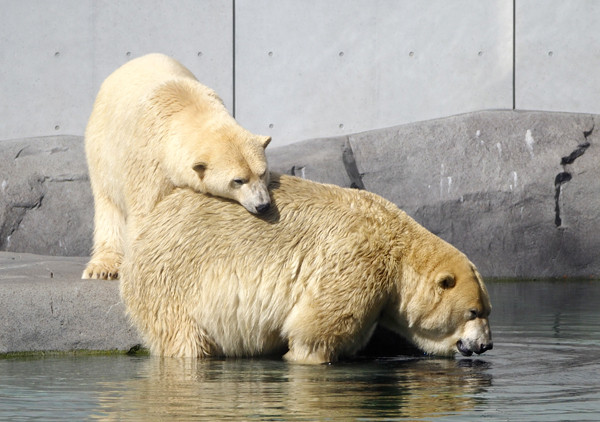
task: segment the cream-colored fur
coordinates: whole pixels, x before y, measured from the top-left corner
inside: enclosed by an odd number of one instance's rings
[[[131,317],[154,355],[203,357],[214,356],[253,356],[285,353],[287,360],[311,363],[329,362],[354,353],[366,344],[376,324],[380,323],[404,336],[425,352],[440,355],[481,353],[492,347],[488,318],[491,307],[486,289],[474,266],[461,252],[425,229],[391,203],[372,193],[316,183],[289,176],[271,174],[271,211],[261,217],[251,216],[230,201],[198,195],[187,189],[178,189],[164,199],[141,223],[140,235],[126,251],[122,272],[121,295]]]
[[[269,205],[267,164],[264,151],[271,138],[254,135],[238,125],[228,112],[215,92],[199,83],[187,69],[171,58],[158,54],[151,54],[133,60],[119,68],[105,80],[100,89],[85,134],[86,152],[95,204],[95,226],[93,256],[83,274],[83,278],[117,279],[122,256],[123,242],[129,233],[134,235],[139,217],[150,212],[156,203],[176,187],[186,187],[197,191],[236,200],[252,213],[265,212]]]

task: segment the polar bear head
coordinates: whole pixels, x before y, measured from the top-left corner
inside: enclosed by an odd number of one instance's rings
[[[242,205],[251,213],[258,214],[266,212],[270,207],[270,196],[268,191],[269,177],[268,166],[264,150],[272,139],[267,136],[255,135],[241,127],[228,115],[206,119],[199,118],[199,113],[188,113],[182,112],[171,126],[172,137],[170,141],[174,146],[168,148],[164,161],[170,168],[167,173],[171,176],[173,185],[180,187],[190,187],[196,191],[234,200]]]
[[[492,336],[488,320],[492,308],[487,290],[478,271],[465,255],[440,239],[442,252],[434,254],[425,254],[410,264],[405,264],[402,273],[402,281],[398,283],[398,299],[389,311],[393,320],[392,324],[382,323],[402,335],[426,353],[441,356],[451,356],[458,352],[465,356],[482,353],[493,348]]]
[[[164,166],[164,174],[168,175],[171,185],[175,187],[188,187],[198,192],[235,200],[251,212],[257,214],[266,212],[270,206],[270,197],[268,191],[269,175],[267,162],[264,150],[272,139],[267,136],[256,135],[241,127],[229,113],[221,100],[214,91],[200,84],[194,79],[184,79],[178,78],[161,85],[153,94],[149,109],[159,116],[155,124],[159,126],[156,131],[161,137],[162,153],[158,165]]]
[[[219,137],[212,147],[198,152],[190,167],[194,172],[197,179],[199,190],[213,195],[231,199],[239,203],[252,213],[261,214],[267,211],[270,207],[270,196],[268,191],[269,177],[269,172],[264,150],[270,141],[271,137],[258,136],[247,134],[236,134],[229,138],[225,135]]]

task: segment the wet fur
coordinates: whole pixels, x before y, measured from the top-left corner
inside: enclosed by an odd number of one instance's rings
[[[399,333],[427,353],[442,355],[455,354],[457,340],[486,341],[490,334],[487,320],[491,307],[486,289],[473,264],[458,250],[425,229],[391,203],[372,193],[316,183],[289,176],[273,175],[270,190],[273,208],[263,217],[252,216],[228,200],[197,195],[187,189],[178,189],[168,196],[142,221],[140,234],[126,254],[122,274],[121,293],[131,319],[139,329],[153,354],[169,356],[259,356],[285,353],[285,359],[307,363],[329,362],[353,354],[365,345],[378,322]],[[477,311],[477,317],[472,320],[471,311]]]

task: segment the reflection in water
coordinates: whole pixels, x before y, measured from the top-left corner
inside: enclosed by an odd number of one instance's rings
[[[146,419],[162,419],[180,415],[183,419],[195,416],[210,419],[220,419],[231,417],[238,419],[291,418],[308,419],[387,418],[419,418],[466,410],[473,407],[473,396],[491,384],[490,375],[485,371],[487,363],[479,361],[444,359],[393,359],[375,362],[354,362],[325,366],[314,366],[291,364],[282,361],[264,360],[212,360],[206,361],[152,357],[144,362],[135,378],[118,385],[119,395],[110,392],[115,385],[104,385],[108,395],[100,398],[100,407],[94,416],[107,420],[117,420],[125,418]]]
[[[587,281],[571,282],[538,282],[487,283],[494,307],[490,320],[494,337],[495,348],[478,358],[437,359],[408,354],[391,358],[367,358],[330,365],[313,366],[290,364],[281,360],[267,359],[194,360],[120,356],[91,356],[18,359],[0,359],[0,420],[187,420],[440,420],[521,420],[550,422],[564,420],[597,421],[600,411],[600,283]]]

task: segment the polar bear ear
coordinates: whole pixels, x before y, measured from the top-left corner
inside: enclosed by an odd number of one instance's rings
[[[200,178],[201,179],[205,178],[204,177],[205,172],[207,168],[207,163],[201,162],[197,162],[199,163],[195,163],[192,168],[197,173]]]
[[[259,141],[262,147],[265,148],[268,146],[272,139],[270,136],[260,136],[259,139]]]
[[[438,277],[437,282],[437,286],[442,290],[446,290],[451,288],[455,286],[456,282],[454,277],[450,274],[443,274]]]

